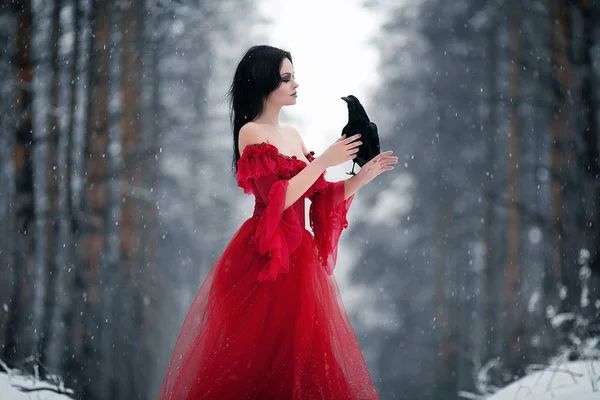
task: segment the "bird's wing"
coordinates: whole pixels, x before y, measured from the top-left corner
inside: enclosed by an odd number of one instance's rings
[[[369,127],[370,125],[370,128],[373,146],[377,153],[378,154],[381,152],[380,147],[380,142],[378,133],[378,129],[376,124],[372,122],[370,122]]]
[[[342,135],[346,134],[346,137],[348,137],[352,135],[353,133],[349,122],[348,124],[346,124],[342,130],[341,136]]]

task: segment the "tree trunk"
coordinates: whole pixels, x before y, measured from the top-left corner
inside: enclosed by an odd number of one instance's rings
[[[552,84],[552,120],[551,124],[552,146],[552,158],[551,189],[552,205],[551,218],[553,239],[552,270],[550,274],[551,284],[547,285],[551,291],[548,302],[557,312],[561,304],[560,294],[564,281],[564,270],[563,272],[565,245],[563,234],[565,225],[562,209],[567,205],[563,202],[566,171],[568,165],[565,161],[569,139],[567,130],[568,112],[567,106],[571,79],[571,70],[567,55],[568,12],[563,0],[549,0],[549,8],[550,57]]]
[[[30,0],[21,0],[17,5],[17,23],[14,70],[15,74],[15,95],[14,104],[16,120],[13,160],[15,180],[15,189],[13,217],[15,221],[14,225],[16,236],[14,240],[13,256],[13,279],[14,285],[9,303],[5,344],[1,357],[8,363],[19,361],[25,358],[30,348],[31,337],[26,334],[25,322],[24,318],[31,313],[31,285],[27,278],[32,273],[33,265],[33,236],[34,226],[33,193],[32,151],[33,140],[32,131],[32,89],[33,66],[31,55],[32,13]]]
[[[585,188],[585,197],[591,199],[591,205],[587,209],[585,221],[586,241],[587,248],[590,252],[589,264],[594,274],[594,282],[600,281],[600,164],[598,126],[597,112],[599,108],[598,101],[595,90],[597,90],[592,54],[596,45],[595,41],[594,22],[597,21],[593,0],[580,0],[579,7],[582,17],[583,27],[580,59],[582,76],[581,81],[581,115],[583,124],[582,137],[584,148],[584,154],[582,158],[582,165],[584,170]],[[592,286],[592,295],[591,304],[600,297],[598,283]]]
[[[142,184],[144,175],[141,162],[142,134],[142,77],[143,65],[140,39],[143,34],[142,14],[144,9],[143,0],[130,0],[123,3],[123,10],[121,14],[122,44],[122,66],[121,99],[122,107],[121,130],[121,147],[122,165],[120,177],[121,182],[120,249],[121,286],[119,303],[123,311],[119,328],[133,337],[142,339],[144,326],[144,300],[143,243],[141,243],[142,213],[145,194]],[[117,335],[120,339],[118,345],[121,350],[119,358],[115,360],[115,369],[119,377],[126,377],[118,382],[117,395],[124,398],[130,398],[144,391],[143,383],[139,381],[142,372],[133,366],[146,364],[140,357],[142,353],[143,343],[139,341],[132,343],[124,340],[127,336]]]
[[[93,49],[91,6],[91,0],[75,0],[75,18],[77,37],[75,44],[77,48],[72,79],[74,86],[73,116],[69,127],[72,147],[69,153],[71,169],[70,174],[68,206],[71,218],[72,245],[69,249],[69,258],[73,266],[73,276],[69,283],[69,300],[71,304],[65,316],[65,329],[68,333],[64,370],[66,374],[66,380],[72,383],[72,387],[80,388],[85,379],[83,375],[83,344],[85,337],[85,326],[83,318],[87,305],[82,301],[87,292],[85,280],[86,276],[84,254],[80,249],[83,242],[84,232],[86,221],[83,204],[85,175],[84,158],[90,112],[89,105],[91,101],[92,83],[91,67],[94,58]]]
[[[159,317],[161,300],[166,294],[164,290],[164,283],[160,282],[159,275],[159,267],[157,263],[157,256],[159,240],[160,221],[158,217],[158,170],[160,153],[158,151],[161,141],[161,123],[162,119],[161,110],[160,83],[162,78],[159,71],[160,65],[159,51],[161,47],[161,38],[157,30],[161,22],[156,11],[148,6],[148,18],[146,22],[146,37],[150,40],[146,50],[147,55],[146,64],[150,66],[149,73],[144,86],[149,89],[148,104],[149,115],[145,119],[148,123],[145,127],[149,141],[149,153],[146,158],[148,165],[143,169],[147,172],[145,185],[149,190],[149,198],[144,215],[146,219],[146,231],[147,235],[146,244],[147,265],[145,274],[148,278],[148,285],[147,290],[151,292],[147,309],[149,313],[146,318],[146,323],[149,330],[147,335],[148,347],[152,348],[151,343],[160,343],[162,338]],[[155,367],[152,371],[148,371],[147,377],[152,383],[148,388],[148,393],[158,393],[161,383],[160,378],[156,380],[157,372],[161,368]],[[155,353],[160,355],[161,349],[157,348]]]
[[[453,309],[454,302],[449,297],[447,292],[454,290],[450,286],[458,286],[449,267],[448,248],[449,248],[448,237],[452,220],[453,196],[447,191],[442,195],[443,203],[440,211],[439,232],[440,238],[439,257],[437,261],[436,284],[436,325],[439,331],[439,346],[435,397],[439,397],[457,393],[458,387],[458,358],[457,345],[458,337],[455,320],[457,316]]]
[[[486,63],[487,69],[486,73],[487,81],[487,106],[488,110],[485,165],[483,169],[488,172],[484,186],[485,210],[483,233],[486,251],[484,272],[486,281],[485,296],[480,294],[482,302],[486,300],[485,320],[482,314],[479,318],[486,321],[486,331],[487,344],[483,354],[485,359],[500,356],[500,327],[502,322],[498,311],[501,305],[499,301],[502,294],[498,284],[501,279],[500,268],[494,268],[494,220],[495,198],[492,194],[496,177],[496,156],[495,152],[496,142],[496,137],[498,130],[496,115],[496,100],[499,91],[497,83],[498,58],[497,29],[495,20],[490,22],[487,40],[487,59]]]
[[[141,22],[139,27],[137,40],[140,46],[140,50],[144,56],[143,65],[147,66],[141,82],[144,91],[143,98],[144,121],[147,123],[143,125],[144,136],[148,138],[144,147],[147,149],[142,160],[143,186],[146,194],[142,203],[142,238],[144,259],[142,264],[144,284],[144,297],[142,298],[144,314],[144,320],[143,334],[144,339],[141,362],[150,365],[155,365],[151,359],[152,349],[156,348],[155,343],[160,341],[158,326],[160,322],[158,318],[158,305],[164,293],[160,293],[158,278],[159,272],[156,258],[158,246],[159,224],[157,205],[157,191],[160,124],[160,82],[158,45],[159,35],[154,33],[158,28],[159,22],[155,11],[151,7],[149,2],[138,13]],[[156,375],[156,368],[143,370],[142,381],[152,381]],[[154,393],[152,386],[146,386],[146,393]]]
[[[453,307],[454,303],[448,294],[454,290],[458,285],[448,265],[449,261],[449,246],[448,239],[452,221],[454,198],[443,177],[439,177],[439,188],[442,201],[440,206],[437,227],[439,242],[436,264],[435,298],[436,304],[436,325],[438,332],[438,358],[436,368],[436,387],[434,391],[435,398],[445,397],[450,393],[457,393],[458,373],[455,320],[456,316]],[[441,99],[436,99],[439,133],[443,130],[445,118],[443,105]]]
[[[508,201],[507,256],[505,269],[504,304],[504,336],[503,341],[507,348],[506,354],[509,365],[517,366],[519,357],[521,335],[518,320],[521,309],[519,302],[519,256],[520,234],[520,219],[518,206],[519,194],[518,188],[520,155],[519,154],[518,128],[519,114],[519,80],[521,60],[521,22],[516,4],[510,4],[508,8],[509,17],[508,17],[510,40],[510,59],[511,63],[509,88],[510,92],[509,121],[508,141],[507,178],[508,187],[507,192]]]
[[[51,1],[36,3],[32,10],[33,21],[32,44],[32,54],[36,71],[33,76],[33,117],[32,121],[34,144],[32,161],[34,178],[33,192],[35,219],[34,244],[35,271],[33,281],[32,318],[31,324],[33,339],[30,349],[30,354],[34,357],[36,365],[39,362],[44,350],[45,337],[48,333],[45,324],[47,287],[49,283],[49,268],[47,248],[52,246],[48,239],[52,226],[50,215],[52,208],[53,193],[49,190],[54,186],[49,178],[48,168],[54,164],[53,159],[55,139],[55,131],[49,118],[52,111],[51,89],[48,83],[53,79],[50,50],[52,44],[47,32],[53,32],[53,5]]]
[[[120,182],[118,178],[121,165],[120,124],[121,90],[121,33],[119,27],[120,7],[110,7],[109,16],[111,30],[110,37],[109,83],[108,94],[109,101],[108,120],[108,179],[106,183],[107,195],[106,211],[104,217],[104,228],[106,235],[106,241],[98,273],[102,301],[100,305],[101,320],[104,321],[99,331],[99,361],[103,366],[102,374],[98,378],[97,386],[99,399],[107,399],[120,398],[116,392],[118,376],[115,375],[114,351],[115,333],[126,336],[128,332],[118,332],[118,316],[121,311],[115,301],[119,299],[120,293],[119,278],[119,258],[120,254],[119,239],[120,203]]]
[[[61,133],[59,123],[58,114],[66,112],[61,106],[62,100],[59,100],[59,85],[61,66],[59,60],[61,25],[60,16],[62,8],[62,0],[55,0],[54,6],[49,14],[51,23],[50,52],[50,107],[48,117],[48,154],[46,174],[48,197],[45,239],[45,260],[47,267],[45,280],[46,282],[43,317],[43,339],[41,343],[40,359],[43,365],[48,365],[48,343],[55,334],[52,330],[52,322],[53,314],[59,294],[56,289],[57,266],[55,257],[58,250],[56,243],[59,223],[58,214],[59,182],[61,178],[59,171],[59,150],[58,143]]]
[[[65,351],[67,322],[65,318],[72,303],[70,299],[71,277],[74,273],[71,257],[72,235],[72,219],[70,203],[70,154],[72,146],[72,132],[71,125],[76,83],[76,65],[78,57],[78,47],[82,37],[74,31],[74,24],[77,18],[76,13],[71,11],[72,20],[63,21],[64,25],[60,39],[73,35],[74,39],[73,44],[64,44],[65,50],[56,70],[59,81],[58,106],[57,110],[58,122],[57,126],[58,142],[58,148],[56,153],[57,165],[56,173],[58,184],[58,202],[57,206],[58,222],[58,231],[56,237],[55,255],[50,255],[50,259],[54,258],[56,266],[56,272],[54,288],[54,301],[50,303],[51,310],[49,328],[50,335],[47,349],[48,359],[47,363],[50,370],[56,373],[63,374],[64,370],[63,360],[66,356]],[[57,11],[61,5],[66,8],[75,6],[72,1],[57,0]]]
[[[0,18],[5,22],[0,28],[0,48],[5,49],[0,55],[0,93],[4,93],[0,101],[0,164],[2,168],[0,172],[0,186],[2,190],[2,196],[0,196],[0,350],[0,359],[4,358],[8,340],[9,328],[8,323],[13,307],[12,300],[15,296],[16,280],[16,266],[14,262],[14,253],[16,240],[15,215],[15,166],[13,156],[16,138],[14,129],[17,124],[17,112],[19,104],[15,102],[17,90],[15,86],[16,78],[14,72],[15,65],[18,60],[14,40],[17,30],[17,14],[13,8],[5,7],[0,12]],[[15,71],[19,71],[18,66]]]
[[[101,266],[101,255],[106,245],[106,235],[104,221],[107,210],[107,186],[108,168],[107,164],[108,150],[108,72],[109,60],[108,56],[109,40],[109,3],[104,1],[94,0],[92,4],[92,26],[93,46],[91,50],[90,73],[89,124],[85,152],[86,185],[84,190],[85,218],[80,248],[82,253],[83,268],[85,272],[83,284],[84,288],[84,300],[83,323],[85,335],[83,339],[83,376],[102,376],[102,367],[98,362],[98,328],[104,322],[100,320],[101,315],[99,308],[101,282],[99,282],[98,270]],[[97,396],[96,382],[87,380],[83,384],[83,397],[93,399]]]

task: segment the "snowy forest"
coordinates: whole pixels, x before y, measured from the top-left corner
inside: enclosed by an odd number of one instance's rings
[[[358,191],[342,238],[336,274],[348,271],[341,295],[362,300],[345,304],[381,399],[429,400],[482,399],[562,354],[572,361],[600,358],[600,2],[596,0],[418,0],[393,1],[354,1],[362,12],[378,15],[378,25],[368,42],[379,58],[371,74],[376,84],[361,101],[379,128],[382,146],[401,158],[395,170]],[[248,46],[269,42],[273,21],[262,14],[255,0],[4,0],[0,5],[0,363],[0,371],[17,369],[50,381],[60,377],[76,399],[155,399],[185,314],[205,275],[241,223],[252,214],[252,199],[239,189],[231,170],[232,138],[224,97],[238,61]],[[330,19],[344,19],[345,3],[331,1],[331,8],[314,6],[313,13],[328,12]],[[301,62],[318,64],[334,61],[307,53]],[[310,29],[308,20],[297,20],[296,32]],[[288,2],[273,0],[269,8]]]

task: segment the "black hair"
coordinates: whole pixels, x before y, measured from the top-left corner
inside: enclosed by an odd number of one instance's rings
[[[284,58],[288,58],[292,63],[292,57],[290,52],[274,47],[266,45],[257,45],[248,49],[240,61],[236,69],[233,80],[227,95],[229,99],[229,115],[233,133],[233,150],[232,171],[237,174],[237,162],[240,157],[238,146],[240,129],[246,123],[252,121],[262,113],[265,100],[270,93],[279,87],[281,83],[280,70]]]

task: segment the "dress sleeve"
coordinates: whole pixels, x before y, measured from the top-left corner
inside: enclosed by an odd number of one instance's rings
[[[236,175],[238,186],[242,188],[246,194],[253,194],[265,204],[265,208],[260,216],[254,237],[254,241],[260,254],[268,256],[268,262],[261,270],[258,276],[258,281],[275,280],[279,273],[288,273],[290,256],[301,244],[303,231],[293,206],[284,210],[288,180],[280,174],[285,167],[281,165],[281,161],[276,148],[268,143],[247,145],[238,162],[238,171]]]
[[[345,190],[344,187],[344,181],[332,182],[326,181],[323,174],[315,183],[309,196],[311,203],[309,211],[310,224],[315,238],[319,260],[322,266],[329,275],[332,275],[336,263],[337,257],[338,243],[343,229],[348,228],[347,213],[354,198],[354,194],[347,199],[344,199]],[[306,157],[312,162],[314,153],[312,152]]]

